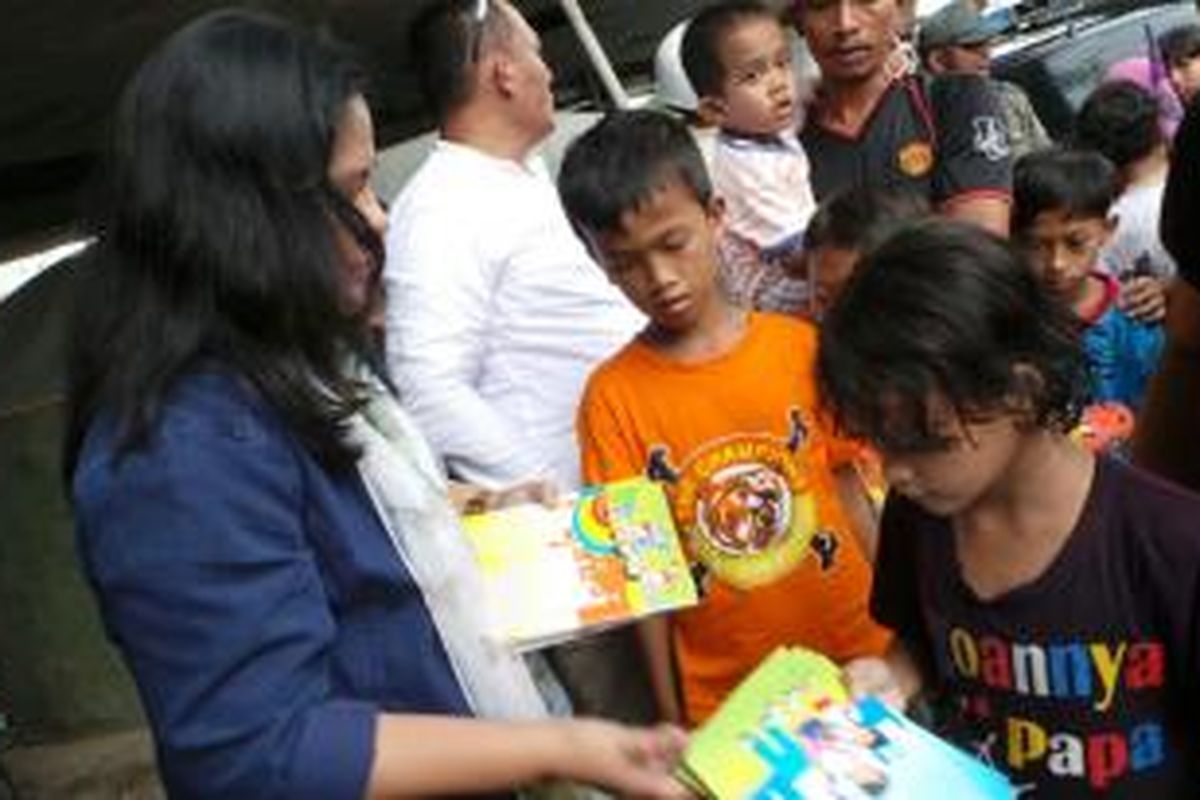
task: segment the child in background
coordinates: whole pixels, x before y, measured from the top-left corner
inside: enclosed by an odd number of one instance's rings
[[[1156,43],[1150,43],[1154,50],[1152,57],[1138,56],[1122,59],[1110,65],[1103,76],[1101,83],[1120,81],[1132,81],[1148,91],[1155,97],[1159,107],[1159,125],[1164,137],[1168,142],[1172,141],[1184,115],[1185,109],[1163,68]]]
[[[735,303],[758,309],[801,314],[807,307],[807,287],[803,277],[801,236],[816,206],[809,180],[809,162],[796,136],[799,116],[798,94],[790,41],[779,17],[755,0],[728,0],[700,11],[687,27],[682,44],[682,59],[687,75],[700,100],[701,115],[716,122],[720,129],[712,157],[712,180],[717,193],[726,203],[727,230],[722,242],[725,285]]]
[[[1176,265],[1160,242],[1158,226],[1169,163],[1168,147],[1158,124],[1158,104],[1152,94],[1133,82],[1119,81],[1101,85],[1087,98],[1076,119],[1075,145],[1082,149],[1095,150],[1107,158],[1117,169],[1120,194],[1109,213],[1116,221],[1116,229],[1110,242],[1101,253],[1101,265],[1123,283],[1123,301],[1132,297],[1139,302],[1126,302],[1126,309],[1131,315],[1144,321],[1160,321],[1165,310],[1164,287],[1176,272]]]
[[[823,325],[818,366],[823,394],[844,429],[871,442],[881,452],[892,492],[884,512],[871,606],[874,617],[895,632],[898,676],[911,694],[919,685],[946,702],[939,732],[1008,773],[1020,794],[1040,797],[1191,798],[1200,779],[1196,670],[1200,667],[1200,498],[1111,459],[1096,457],[1068,440],[1087,381],[1076,321],[1065,306],[1053,300],[1012,247],[979,229],[934,219],[896,234],[866,259]]]
[[[1158,42],[1172,87],[1185,107],[1191,105],[1200,90],[1200,25],[1188,24],[1173,28],[1160,36]]]
[[[1161,324],[1137,322],[1120,307],[1121,286],[1116,279],[1101,270],[1098,257],[1111,238],[1116,222],[1109,213],[1116,195],[1116,177],[1114,167],[1099,153],[1055,149],[1028,154],[1017,162],[1014,172],[1013,236],[1026,252],[1038,277],[1051,293],[1069,306],[1086,328],[1083,339],[1089,361],[1092,389],[1092,403],[1117,402],[1137,411],[1149,379],[1156,367],[1164,339]]]
[[[837,298],[852,275],[859,260],[905,222],[931,213],[925,198],[908,192],[871,187],[855,187],[834,194],[821,205],[810,221],[804,237],[804,248],[814,316],[820,318]]]
[[[780,644],[803,645],[841,662],[882,654],[889,639],[866,615],[870,572],[838,496],[842,485],[858,489],[852,465],[833,461],[839,448],[818,414],[814,380],[816,330],[797,318],[748,311],[731,304],[720,286],[717,247],[723,224],[721,200],[713,194],[700,154],[683,124],[664,115],[644,111],[613,113],[569,148],[558,182],[566,212],[611,279],[650,320],[644,332],[591,375],[579,410],[578,429],[585,481],[606,482],[643,474],[664,481],[677,525],[705,595],[699,607],[644,623],[640,630],[662,716],[697,724],[707,718],[741,679]]]
[[[909,192],[872,187],[855,187],[836,193],[821,204],[811,220],[805,234],[804,249],[812,300],[812,317],[819,320],[836,301],[851,278],[860,260],[906,222],[932,213],[924,198]],[[858,443],[848,458],[853,464],[871,505],[873,518],[877,519],[887,491],[878,456],[868,445]],[[874,561],[877,543],[873,538],[864,546],[869,559]]]

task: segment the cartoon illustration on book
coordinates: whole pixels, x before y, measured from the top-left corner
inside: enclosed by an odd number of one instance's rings
[[[634,620],[652,613],[686,607],[696,603],[696,592],[660,485],[639,478],[583,489],[578,496],[562,498],[553,508],[532,504],[464,517],[463,524],[484,576],[488,606],[500,635],[522,650],[541,647],[600,628]]]
[[[780,648],[763,662],[736,690],[711,720],[693,735],[685,756],[683,780],[703,796],[726,800],[867,800],[871,798],[924,798],[934,793],[959,800],[981,800],[1013,797],[1006,778],[911,722],[904,715],[873,696],[851,701],[841,681],[837,666],[818,654],[794,648]]]

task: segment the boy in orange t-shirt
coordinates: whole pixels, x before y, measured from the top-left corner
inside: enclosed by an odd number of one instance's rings
[[[730,304],[719,286],[716,250],[722,223],[722,203],[714,196],[700,155],[683,124],[653,112],[615,112],[580,138],[567,152],[558,185],[569,216],[613,281],[651,321],[641,334],[590,377],[577,420],[585,481],[604,482],[646,473],[666,483],[676,522],[700,580],[703,602],[692,610],[643,622],[640,632],[661,712],[665,718],[698,724],[711,714],[734,686],[776,646],[792,643],[818,650],[842,662],[883,654],[890,637],[868,618],[870,571],[842,510],[838,482],[858,488],[851,465],[831,463],[850,449],[830,435],[818,416],[814,375],[816,330],[798,319],[744,311]]]

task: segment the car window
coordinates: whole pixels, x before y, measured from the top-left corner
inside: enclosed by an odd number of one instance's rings
[[[117,93],[132,70],[165,35],[196,15],[223,5],[264,6],[302,23],[323,27],[353,47],[371,71],[368,89],[380,147],[406,142],[433,125],[423,106],[404,40],[409,23],[423,4],[412,0],[304,0],[178,0],[168,3],[80,3],[63,0],[41,0],[37,13],[10,15],[0,27],[0,51],[8,57],[0,77],[0,199],[0,262],[41,248],[71,227],[79,208],[78,194],[94,164]],[[713,0],[587,0],[581,5],[622,82],[630,89],[649,86],[654,51],[661,37],[680,19],[693,13]],[[546,58],[555,71],[555,94],[560,108],[601,108],[607,99],[558,0],[513,0],[542,36]]]
[[[1041,120],[1053,136],[1060,139],[1069,133],[1075,113],[1102,78],[1109,66],[1123,59],[1147,55],[1149,51],[1148,25],[1153,37],[1177,25],[1198,21],[1195,6],[1190,3],[1174,3],[1151,9],[1143,9],[1089,25],[1062,26],[1062,35],[1049,41],[1035,42],[1026,49],[1011,50],[996,58],[993,71],[996,77],[1018,83],[1026,90]]]

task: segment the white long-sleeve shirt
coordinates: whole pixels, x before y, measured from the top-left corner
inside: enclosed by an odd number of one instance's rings
[[[405,404],[455,476],[483,485],[496,486],[533,477],[552,477],[568,489],[579,483],[578,451],[574,434],[575,412],[584,382],[593,367],[627,341],[644,320],[607,280],[572,231],[541,161],[526,163],[498,159],[462,145],[441,141],[394,202],[390,215],[386,265],[388,366]]]
[[[722,244],[723,277],[731,299],[737,303],[764,310],[793,314],[807,311],[809,290],[807,282],[788,273],[782,262],[794,257],[802,248],[803,234],[816,207],[810,182],[810,163],[795,134],[787,132],[774,136],[748,136],[722,131],[717,137],[711,165],[714,190],[726,201],[726,226]]]

